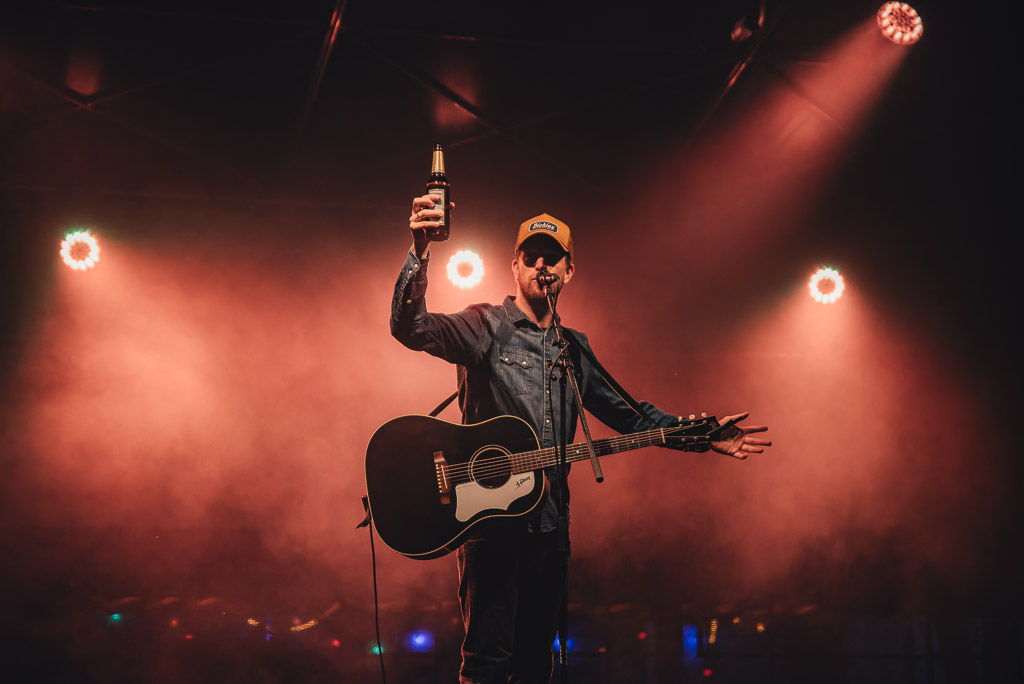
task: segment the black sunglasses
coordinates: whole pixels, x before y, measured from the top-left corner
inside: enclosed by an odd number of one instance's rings
[[[545,265],[555,265],[569,253],[556,247],[550,247],[528,246],[520,249],[520,253],[524,264],[529,267],[533,267],[539,258],[543,258]]]

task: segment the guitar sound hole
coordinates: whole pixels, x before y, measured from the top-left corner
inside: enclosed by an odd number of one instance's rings
[[[484,487],[495,488],[502,486],[508,481],[511,475],[511,462],[506,453],[496,450],[485,450],[475,456],[471,464],[470,472],[472,479]]]

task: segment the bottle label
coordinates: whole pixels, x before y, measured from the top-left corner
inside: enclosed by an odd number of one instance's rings
[[[435,208],[439,208],[443,211],[448,205],[448,189],[442,186],[443,187],[428,187],[428,194],[440,195],[441,199],[435,203]],[[437,220],[441,227],[445,226],[444,212]]]

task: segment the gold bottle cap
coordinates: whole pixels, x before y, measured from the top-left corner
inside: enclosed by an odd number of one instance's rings
[[[445,174],[444,159],[444,155],[443,150],[440,144],[437,144],[433,152],[431,174]]]

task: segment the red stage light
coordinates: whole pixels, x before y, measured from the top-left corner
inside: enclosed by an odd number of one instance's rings
[[[463,289],[470,288],[476,285],[482,280],[484,273],[483,262],[477,254],[469,250],[463,250],[454,254],[450,259],[447,265],[447,275],[452,284]]]
[[[845,286],[844,281],[841,275],[837,270],[830,268],[821,268],[812,276],[809,285],[810,294],[817,301],[824,304],[829,304],[841,297]]]
[[[877,17],[878,24],[884,35],[895,43],[902,45],[908,45],[918,41],[923,33],[923,25],[919,13],[906,3],[894,2],[887,2],[878,10]]]
[[[85,270],[94,267],[99,258],[99,247],[96,239],[85,230],[78,230],[67,234],[61,245],[60,253],[64,263],[75,270]]]

